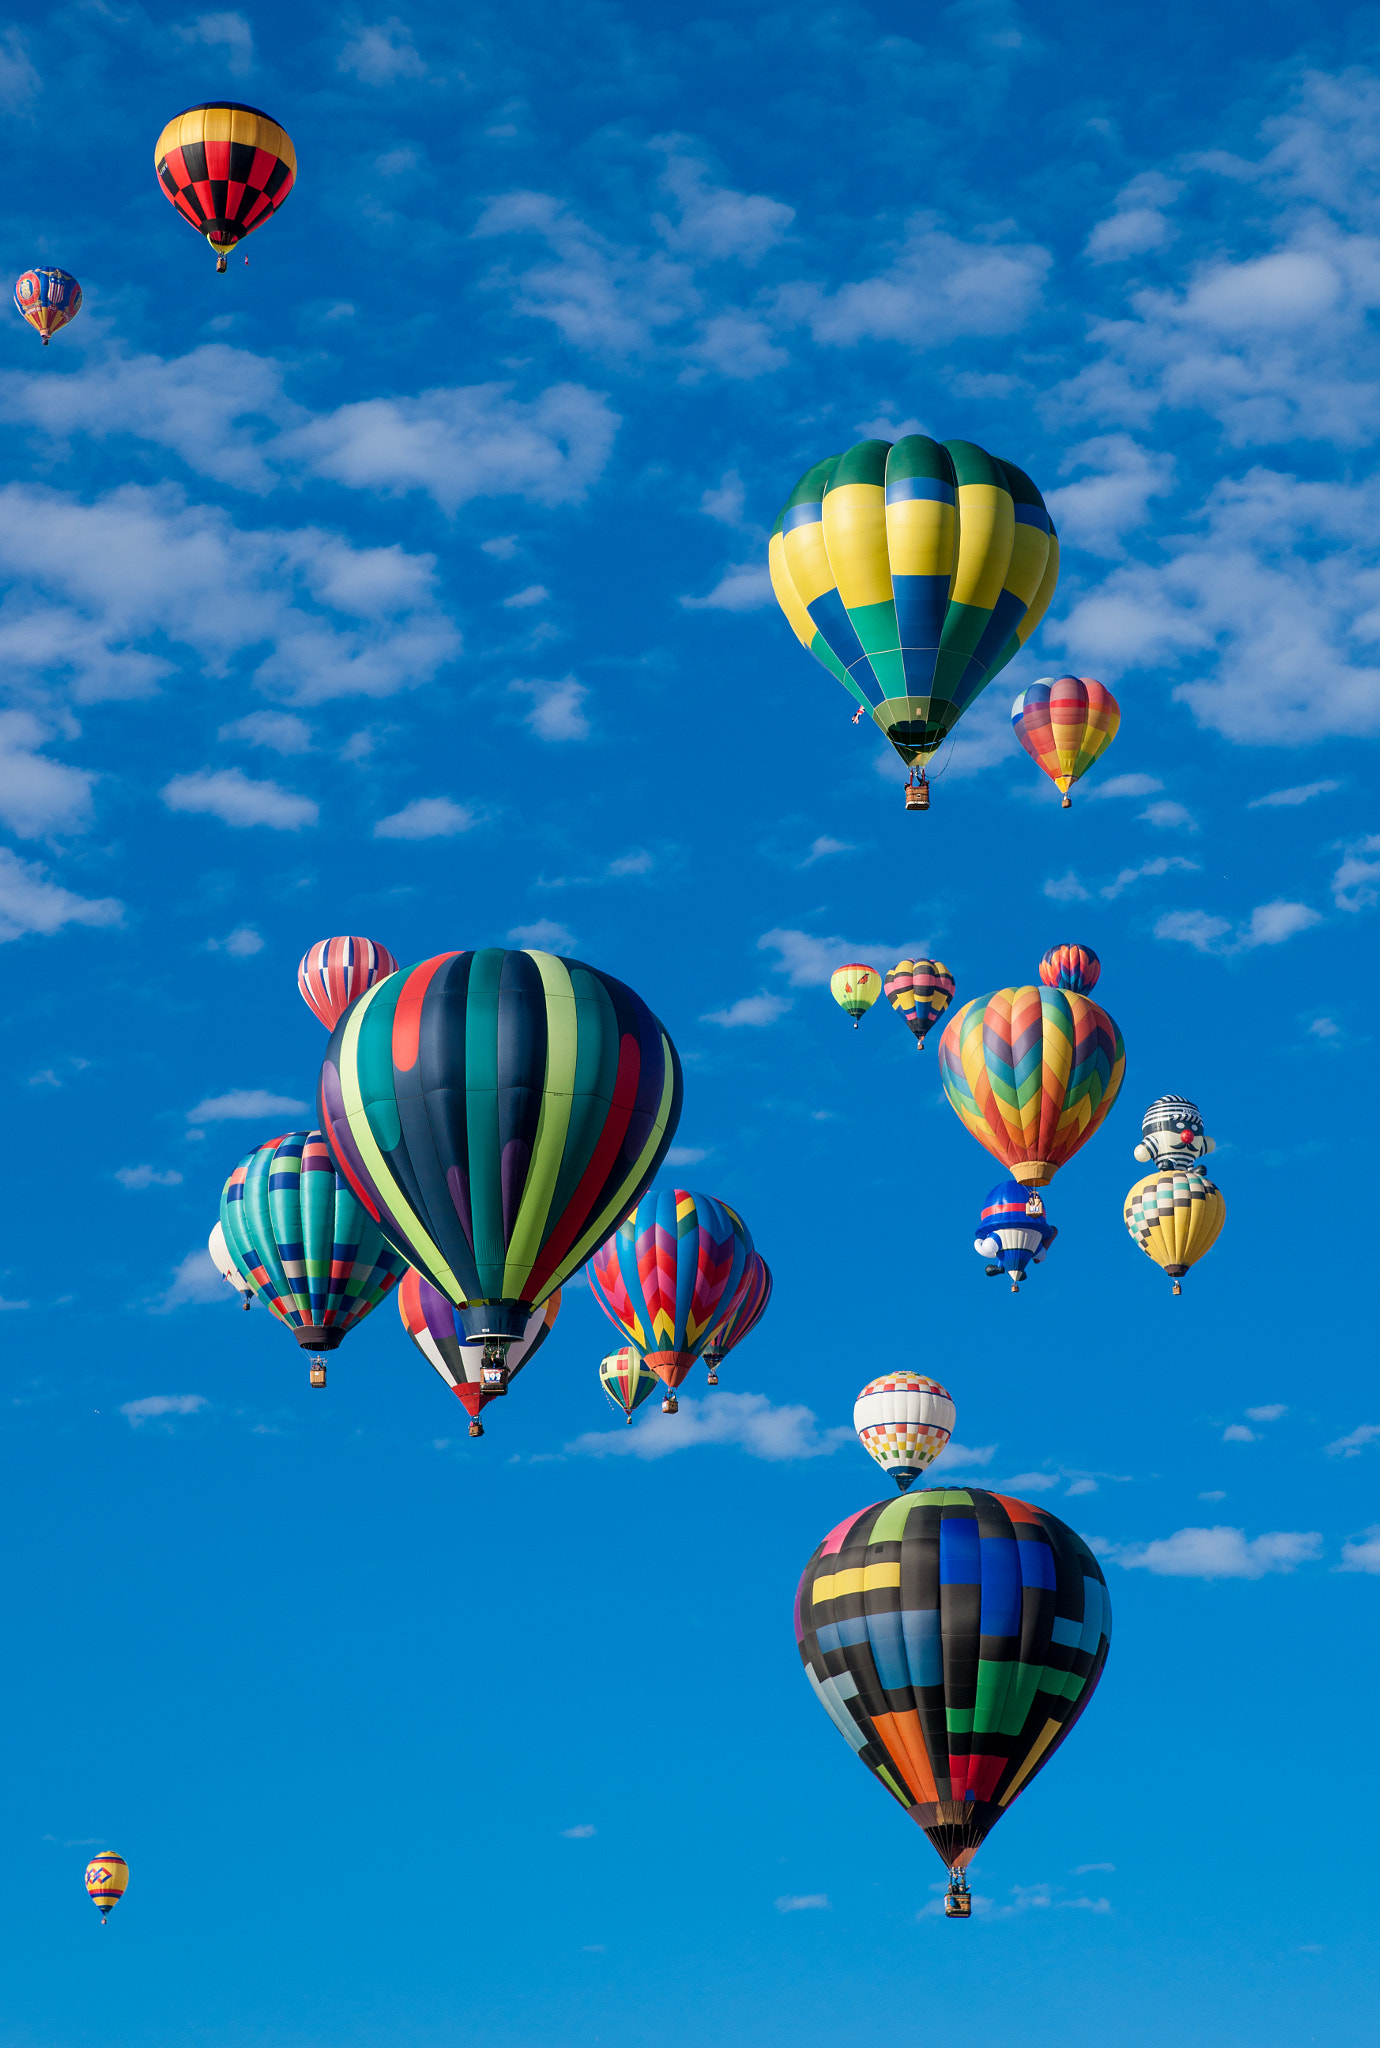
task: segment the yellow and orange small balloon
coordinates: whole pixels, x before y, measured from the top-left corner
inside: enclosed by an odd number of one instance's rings
[[[861,1018],[873,1005],[882,991],[882,978],[876,970],[863,963],[849,963],[835,970],[831,977],[830,987],[834,1000],[852,1018],[855,1030]]]
[[[88,1864],[85,1873],[85,1886],[93,1902],[99,1907],[103,1926],[111,1909],[119,1902],[127,1887],[129,1879],[129,1868],[124,1858],[111,1852],[102,1852]]]

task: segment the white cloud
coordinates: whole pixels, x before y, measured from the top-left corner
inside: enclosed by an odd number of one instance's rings
[[[294,714],[265,710],[252,713],[221,727],[217,738],[222,741],[238,739],[249,745],[264,747],[285,756],[311,752],[313,742],[312,731],[306,721]]]
[[[1207,1502],[1214,1502],[1222,1500],[1228,1496],[1221,1490],[1210,1490],[1198,1493],[1198,1499]]]
[[[1288,1411],[1287,1404],[1273,1403],[1247,1409],[1246,1413],[1249,1419],[1257,1422],[1268,1423],[1281,1419]]]
[[[318,822],[319,808],[314,800],[284,789],[273,781],[254,781],[236,768],[216,771],[206,770],[173,778],[160,793],[166,806],[173,811],[211,815],[238,829],[262,824],[276,830],[295,831]]]
[[[650,872],[655,864],[653,855],[644,849],[637,849],[626,855],[618,857],[610,863],[606,872],[608,877],[613,878],[644,874]]]
[[[727,1028],[746,1026],[759,1027],[771,1025],[792,1007],[791,999],[763,992],[756,995],[739,999],[725,1009],[703,1015],[699,1021],[713,1022]]]
[[[745,488],[742,478],[735,468],[724,473],[718,485],[706,490],[701,496],[699,510],[707,516],[731,527],[741,526],[745,504]]]
[[[593,1824],[578,1824],[561,1831],[563,1838],[577,1840],[593,1838],[598,1831]]]
[[[36,751],[51,737],[49,729],[28,711],[12,710],[0,713],[0,819],[20,838],[31,839],[53,833],[86,831],[91,821],[91,788],[96,778],[94,773],[70,767]]]
[[[1091,893],[1070,869],[1061,877],[1047,879],[1043,886],[1043,894],[1052,900],[1063,902],[1089,901]]]
[[[951,1438],[933,1462],[934,1466],[943,1464],[952,1471],[989,1466],[998,1446],[994,1444],[975,1447],[965,1445]]]
[[[546,587],[534,583],[501,600],[503,607],[509,609],[525,609],[549,600],[550,594]]]
[[[204,1241],[186,1254],[173,1272],[171,1283],[160,1298],[149,1307],[152,1314],[167,1314],[183,1306],[212,1305],[238,1299],[236,1291],[228,1287],[210,1258]]]
[[[161,1172],[147,1164],[116,1169],[114,1178],[128,1190],[143,1190],[153,1186],[174,1186],[182,1184],[183,1176],[179,1171],[170,1169]]]
[[[1246,808],[1303,805],[1319,795],[1335,792],[1342,785],[1331,779],[1274,791],[1251,801]]]
[[[885,943],[853,944],[835,936],[817,937],[797,928],[773,928],[758,939],[758,950],[778,953],[773,971],[786,974],[791,987],[818,987],[827,985],[835,969],[849,961],[890,964],[902,958],[925,956],[923,947],[898,949]]]
[[[1223,1432],[1222,1442],[1238,1442],[1253,1443],[1260,1440],[1256,1433],[1244,1424],[1235,1423],[1227,1425]]]
[[[1115,776],[1091,786],[1086,792],[1085,801],[1152,796],[1162,791],[1164,785],[1160,778],[1142,772],[1130,772]]]
[[[512,928],[507,934],[508,939],[521,946],[562,951],[571,947],[576,943],[574,935],[561,923],[546,919],[541,919],[531,924]]]
[[[618,359],[647,352],[670,329],[699,309],[700,300],[689,265],[658,251],[645,254],[615,245],[547,194],[516,190],[490,201],[473,231],[477,238],[535,237],[546,245],[547,254],[518,275],[505,264],[488,279],[490,288],[504,293],[515,312],[550,321],[569,344]]]
[[[709,1156],[707,1150],[693,1147],[673,1146],[665,1156],[665,1163],[670,1166],[692,1166],[700,1163]]]
[[[28,57],[22,35],[16,27],[9,27],[0,34],[0,106],[10,113],[24,113],[42,87],[42,79]]]
[[[412,399],[371,399],[348,404],[283,438],[282,455],[342,484],[389,497],[424,490],[448,513],[478,496],[519,495],[549,506],[579,502],[606,466],[619,421],[605,397],[574,383],[554,385],[530,403],[511,398],[509,385],[496,383],[464,388],[429,390]]]
[[[1202,953],[1229,954],[1284,942],[1321,921],[1320,914],[1303,904],[1279,900],[1254,908],[1247,924],[1237,928],[1234,937],[1226,941],[1232,927],[1230,920],[1196,910],[1166,913],[1159,918],[1154,929],[1157,938],[1189,944]]]
[[[374,828],[374,837],[407,840],[419,840],[455,836],[472,829],[478,821],[474,811],[445,797],[415,798],[400,811],[378,821]]]
[[[264,949],[265,941],[254,927],[242,926],[236,928],[223,938],[211,938],[206,943],[206,950],[210,952],[223,952],[234,958],[245,958],[252,957]]]
[[[1336,906],[1343,911],[1354,912],[1375,906],[1380,897],[1380,860],[1368,860],[1360,857],[1369,854],[1380,854],[1380,835],[1370,835],[1346,849],[1346,857],[1333,876],[1331,884]]]
[[[205,1098],[187,1113],[187,1123],[197,1125],[209,1122],[292,1117],[308,1114],[311,1106],[306,1102],[260,1089],[238,1089],[215,1097]]]
[[[1084,250],[1089,260],[1098,264],[1121,261],[1163,248],[1176,232],[1162,210],[1181,194],[1181,184],[1153,171],[1137,176],[1116,197],[1114,213],[1095,225]]]
[[[1148,524],[1151,499],[1167,495],[1175,488],[1175,464],[1171,455],[1150,453],[1126,433],[1096,437],[1071,450],[1062,467],[1062,473],[1080,478],[1044,493],[1062,543],[1102,557],[1119,559],[1125,556],[1124,536]]]
[[[425,66],[414,46],[410,28],[395,15],[377,24],[361,26],[342,49],[337,59],[337,70],[353,75],[366,84],[383,86],[405,78],[419,78],[425,76]]]
[[[774,601],[768,570],[759,562],[750,562],[743,565],[726,569],[710,592],[702,597],[683,595],[678,599],[682,607],[689,610],[716,609],[737,613],[761,609]]]
[[[997,240],[965,241],[941,228],[932,214],[918,214],[910,224],[906,239],[891,265],[870,278],[843,285],[831,293],[814,283],[791,283],[777,293],[777,315],[784,323],[808,325],[816,343],[847,348],[863,341],[894,341],[915,350],[966,335],[996,335],[1017,332],[1036,305],[1052,260],[1046,248]]]
[[[852,844],[826,836],[820,836],[813,841],[806,856],[798,865],[802,869],[810,866],[819,860],[840,853],[856,850]]]
[[[532,681],[514,681],[509,687],[511,692],[525,694],[533,699],[533,707],[523,719],[542,739],[552,742],[579,741],[588,738],[590,725],[581,707],[589,692],[572,675],[558,682]]]
[[[52,936],[69,922],[101,928],[121,924],[125,907],[116,899],[86,899],[49,880],[47,871],[41,864],[22,861],[10,848],[0,847],[0,943],[15,940],[30,932]]]
[[[1185,1528],[1168,1537],[1137,1546],[1113,1546],[1109,1551],[1115,1562],[1129,1569],[1143,1568],[1158,1576],[1258,1579],[1271,1572],[1290,1573],[1301,1563],[1317,1560],[1322,1554],[1323,1539],[1320,1532],[1270,1532],[1248,1541],[1241,1529],[1219,1526],[1208,1528]]]
[[[1339,1035],[1341,1027],[1330,1017],[1324,1016],[1312,1021],[1308,1027],[1309,1034],[1327,1040]]]
[[[1172,872],[1198,872],[1198,864],[1180,856],[1158,856],[1135,867],[1121,870],[1111,882],[1100,889],[1099,893],[1105,900],[1113,900],[1136,882],[1148,878],[1158,878]]]
[[[147,1421],[173,1416],[183,1416],[194,1413],[207,1406],[207,1397],[196,1394],[151,1396],[121,1404],[120,1411],[128,1420],[132,1428],[142,1427]]]
[[[202,14],[189,23],[174,27],[174,35],[183,44],[197,44],[225,51],[224,65],[232,77],[241,78],[247,76],[253,68],[253,35],[249,22],[237,11]]]
[[[1364,1531],[1359,1539],[1349,1539],[1343,1544],[1341,1564],[1336,1568],[1343,1572],[1358,1572],[1380,1576],[1380,1524],[1374,1524]]]
[[[1325,1448],[1329,1455],[1348,1457],[1358,1456],[1370,1445],[1380,1440],[1380,1425],[1361,1425],[1349,1434],[1331,1442]]]
[[[806,1895],[785,1895],[777,1898],[775,1902],[776,1909],[782,1913],[830,1909],[830,1902],[827,1894],[819,1893]]]
[[[1090,1863],[1073,1867],[1070,1874],[1077,1875],[1100,1873],[1114,1874],[1116,1869],[1115,1864],[1108,1862]]]
[[[493,537],[479,543],[481,550],[495,559],[505,561],[514,559],[519,551],[519,544],[517,535]]]
[[[676,224],[659,215],[652,222],[669,246],[703,260],[735,259],[750,265],[783,239],[795,216],[792,207],[765,196],[748,194],[711,183],[707,165],[679,149],[684,137],[653,138],[652,147],[667,150],[667,159],[661,182],[678,204],[680,217]]]
[[[633,1456],[648,1460],[707,1445],[733,1445],[760,1459],[777,1462],[831,1455],[844,1443],[856,1441],[851,1426],[820,1430],[815,1414],[803,1405],[774,1406],[766,1395],[721,1391],[702,1402],[681,1396],[679,1414],[670,1416],[656,1409],[631,1429],[587,1433],[565,1447],[570,1454],[600,1456]]]
[[[1152,803],[1139,815],[1139,820],[1161,829],[1181,828],[1196,832],[1199,828],[1188,809],[1177,801],[1166,799]]]

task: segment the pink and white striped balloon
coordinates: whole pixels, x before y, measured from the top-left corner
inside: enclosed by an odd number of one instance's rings
[[[397,970],[399,963],[387,948],[360,936],[335,936],[312,945],[298,966],[298,986],[304,1000],[327,1029],[332,1031],[349,1004],[378,981]]]

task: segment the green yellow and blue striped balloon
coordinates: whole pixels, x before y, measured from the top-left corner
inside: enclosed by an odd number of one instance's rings
[[[863,707],[909,767],[930,759],[989,680],[1012,659],[1037,628],[1053,596],[1059,568],[1058,541],[1040,492],[1022,471],[965,440],[940,443],[916,433],[894,443],[869,439],[808,469],[786,502],[770,540],[769,563],[774,592],[799,640]]]
[[[335,1028],[321,1072],[318,1099],[323,1131],[339,1172],[409,1263],[456,1306],[468,1340],[491,1342],[499,1352],[525,1331],[532,1314],[610,1237],[656,1176],[680,1119],[682,1084],[679,1057],[663,1026],[630,987],[597,969],[544,952],[489,949],[441,954],[387,976],[354,1000]]]

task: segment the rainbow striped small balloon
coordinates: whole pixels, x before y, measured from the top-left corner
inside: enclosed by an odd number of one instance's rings
[[[1038,969],[1040,981],[1048,987],[1068,990],[1085,995],[1090,995],[1100,976],[1101,969],[1099,956],[1090,948],[1073,943],[1050,948],[1041,958]]]
[[[399,963],[388,949],[365,937],[347,935],[328,938],[311,946],[298,965],[298,986],[304,1000],[328,1030],[332,1030],[351,1002],[382,979],[396,971]]]
[[[707,1344],[725,1309],[733,1303],[755,1248],[743,1220],[723,1202],[705,1195],[674,1188],[651,1191],[590,1260],[588,1270],[597,1301],[623,1336],[644,1354],[646,1362],[673,1394]]]
[[[1118,734],[1120,707],[1109,689],[1093,679],[1065,676],[1037,680],[1016,698],[1011,713],[1015,733],[1023,748],[1061,791],[1065,809],[1072,804],[1067,791],[1106,750]]]

